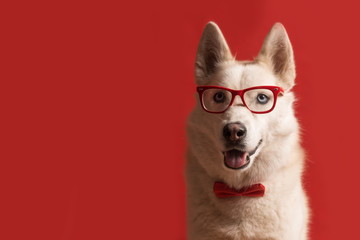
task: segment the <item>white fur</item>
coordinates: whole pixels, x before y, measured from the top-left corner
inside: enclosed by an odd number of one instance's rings
[[[197,55],[195,73],[197,85],[215,85],[235,89],[242,89],[254,86],[267,85],[275,85],[283,87],[285,91],[284,95],[278,97],[277,105],[272,112],[265,114],[253,114],[242,103],[240,98],[236,97],[234,104],[224,113],[220,114],[207,113],[202,109],[198,97],[196,106],[188,120],[188,137],[189,145],[187,155],[187,165],[186,170],[188,215],[187,220],[189,240],[234,239],[240,240],[255,239],[307,240],[308,207],[301,180],[304,158],[303,151],[299,143],[298,124],[294,114],[292,105],[294,98],[291,88],[294,84],[295,70],[291,45],[284,28],[281,24],[275,24],[266,39],[258,57],[254,62],[239,62],[234,60],[220,30],[215,23],[210,22],[206,27],[200,41]],[[245,141],[248,151],[255,149],[261,138],[262,143],[251,159],[250,165],[242,170],[235,170],[227,168],[224,164],[224,140],[222,136],[222,131],[225,124],[238,121],[242,123],[247,127],[247,133]],[[232,187],[239,189],[257,183],[262,183],[266,189],[264,197],[235,197],[223,199],[217,198],[212,190],[215,181],[221,181]],[[209,52],[215,54],[209,56]],[[210,62],[215,59],[215,63]]]

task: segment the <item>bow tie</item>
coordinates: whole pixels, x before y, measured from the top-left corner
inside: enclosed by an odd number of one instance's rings
[[[256,197],[260,197],[264,196],[265,191],[265,187],[261,184],[256,184],[237,190],[233,188],[231,188],[225,184],[220,182],[215,182],[214,187],[214,191],[215,195],[219,198],[224,198],[236,196],[243,196]]]

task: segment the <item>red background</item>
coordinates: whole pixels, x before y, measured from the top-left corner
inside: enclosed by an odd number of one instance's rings
[[[209,20],[217,21],[237,59],[251,59],[256,56],[267,33],[277,20],[285,25],[293,45],[297,67],[297,85],[294,89],[298,98],[296,108],[303,130],[303,144],[308,154],[306,174],[304,180],[312,208],[311,239],[353,239],[357,236],[360,197],[357,184],[360,180],[358,151],[359,115],[359,8],[354,1],[235,1],[144,1],[140,2],[100,1],[32,1],[1,3],[1,71],[0,100],[1,114],[0,179],[1,188],[0,239],[185,239],[185,209],[184,154],[186,147],[185,122],[195,102],[193,70],[196,49],[203,28]]]

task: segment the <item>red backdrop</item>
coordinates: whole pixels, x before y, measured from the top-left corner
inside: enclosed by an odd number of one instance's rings
[[[217,21],[237,59],[251,59],[256,56],[269,29],[277,20],[285,25],[294,48],[298,73],[295,90],[298,100],[296,108],[303,130],[303,144],[307,152],[307,168],[304,180],[312,208],[311,239],[353,239],[357,236],[360,196],[357,191],[357,184],[360,180],[358,152],[359,116],[359,27],[360,15],[356,1],[331,2],[327,1],[235,1],[144,1],[140,2],[100,1],[32,1],[1,3],[1,84],[0,91],[1,123],[0,168],[1,188],[0,239],[185,239],[185,210],[184,155],[186,147],[185,121],[195,102],[193,66],[197,45],[203,28],[209,20]]]

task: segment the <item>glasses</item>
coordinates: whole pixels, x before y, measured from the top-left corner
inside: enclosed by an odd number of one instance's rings
[[[206,111],[210,113],[223,113],[232,105],[234,100],[237,95],[239,95],[241,99],[243,104],[253,113],[261,114],[271,112],[274,108],[276,104],[278,94],[284,92],[282,88],[277,86],[258,86],[245,89],[241,90],[234,90],[223,87],[217,86],[198,86],[197,89],[199,96],[202,108]]]

